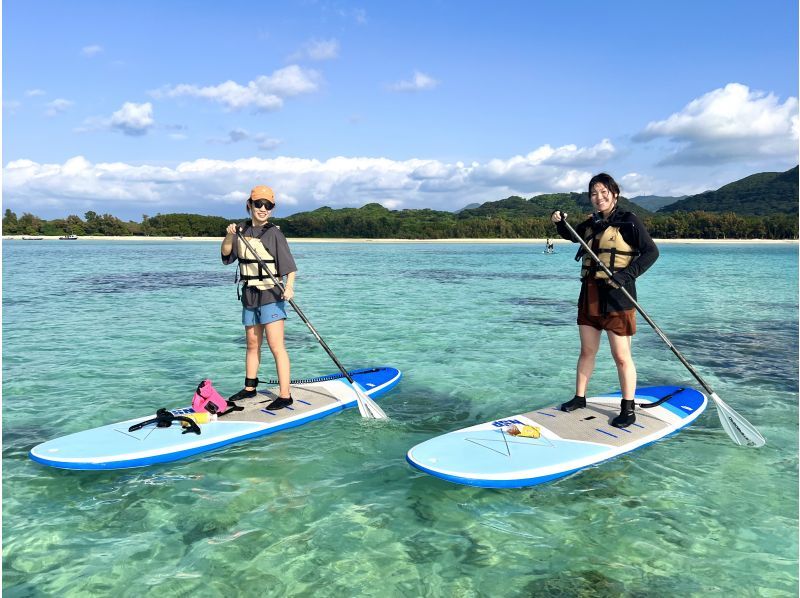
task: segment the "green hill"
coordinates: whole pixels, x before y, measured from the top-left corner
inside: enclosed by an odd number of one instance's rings
[[[287,236],[306,237],[424,238],[519,238],[552,236],[553,230],[549,217],[554,210],[561,209],[577,220],[594,211],[586,193],[563,193],[536,196],[530,199],[514,196],[464,209],[456,213],[426,209],[390,210],[374,202],[359,208],[333,209],[325,206],[312,211],[297,213],[285,218],[272,219]],[[651,216],[651,213],[621,197],[619,205],[644,217]]]
[[[666,213],[700,211],[715,213],[734,213],[738,215],[759,216],[778,214],[798,215],[798,166],[782,173],[774,172],[758,173],[726,185],[714,191],[709,191],[692,196],[661,208],[658,213]]]
[[[666,206],[686,198],[685,195],[676,197],[664,196],[647,195],[645,196],[638,196],[631,198],[631,202],[651,211],[656,211]]]
[[[513,196],[497,201],[484,203],[480,207],[463,210],[457,215],[461,218],[488,216],[494,217],[513,218],[527,217],[540,218],[549,218],[553,211],[558,209],[575,216],[591,214],[594,210],[587,192],[579,193],[566,193],[546,194],[535,196],[527,200],[521,197]],[[620,207],[641,216],[648,216],[651,212],[631,202],[621,195],[619,201]]]
[[[449,212],[426,209],[416,210],[390,210],[377,203],[371,203],[359,208],[349,208],[333,209],[327,206],[311,211],[297,213],[285,218],[276,218],[271,221],[279,225],[284,233],[290,236],[307,237],[326,237],[409,238],[440,238],[448,235],[457,221],[457,215]]]

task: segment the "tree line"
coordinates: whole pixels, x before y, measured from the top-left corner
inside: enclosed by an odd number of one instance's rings
[[[454,213],[426,209],[391,211],[378,204],[369,204],[361,208],[334,209],[327,207],[282,218],[271,219],[289,237],[407,239],[478,238],[542,238],[555,236],[555,229],[547,216],[524,216],[507,213],[493,214],[471,210]],[[148,236],[223,237],[230,218],[192,214],[160,214],[150,217],[144,214],[141,222],[123,221],[110,214],[85,213],[84,219],[74,214],[62,219],[46,220],[25,212],[20,217],[6,208],[2,223],[3,235]],[[766,216],[755,216],[697,211],[663,214],[639,213],[653,238],[677,239],[798,239],[797,215],[777,214]],[[583,218],[582,211],[573,211],[573,222]]]

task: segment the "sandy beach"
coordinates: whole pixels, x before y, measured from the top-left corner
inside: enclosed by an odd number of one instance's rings
[[[292,243],[364,243],[387,244],[410,244],[414,243],[437,244],[523,244],[542,245],[546,244],[546,239],[467,239],[463,238],[443,239],[382,239],[348,238],[299,238],[289,237],[288,241]],[[653,239],[659,244],[797,244],[799,240],[785,239],[776,240],[770,239]],[[221,243],[223,237],[176,237],[134,236],[80,236],[78,241],[171,241],[194,242],[210,242]],[[571,241],[555,238],[550,239],[557,245],[571,245]],[[22,235],[5,235],[2,240],[24,240]],[[42,240],[49,241],[60,240],[58,236],[43,236]]]

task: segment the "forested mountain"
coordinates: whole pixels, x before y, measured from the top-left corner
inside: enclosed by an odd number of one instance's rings
[[[545,194],[526,199],[517,196],[513,196],[497,201],[487,202],[476,208],[465,209],[458,213],[460,217],[484,216],[509,218],[528,217],[548,218],[557,209],[576,216],[589,214],[594,210],[587,192],[579,193],[567,193]],[[619,206],[626,210],[633,211],[641,216],[651,214],[648,210],[632,203],[624,197],[620,195]]]
[[[709,191],[689,197],[661,208],[658,213],[702,211],[717,213],[731,212],[740,215],[766,215],[777,214],[798,215],[798,166],[784,172],[768,172],[755,174],[724,186],[714,191]]]
[[[647,195],[645,196],[638,196],[631,198],[631,202],[644,208],[651,211],[656,211],[661,208],[686,198],[687,196],[681,196],[675,197],[665,196]]]
[[[555,236],[555,230],[550,221],[550,214],[557,208],[569,213],[571,222],[577,222],[592,211],[586,194],[571,193],[538,196],[528,200],[518,197],[511,197],[457,213],[428,210],[407,210],[391,211],[378,204],[370,204],[358,209],[351,208],[335,210],[327,207],[274,220],[289,237],[395,238],[406,239],[468,238],[542,238]],[[654,214],[621,199],[621,204],[640,216],[655,238],[747,239],[754,238],[777,239],[798,238],[798,225],[796,216],[781,214],[766,216],[742,216],[730,213],[718,214],[705,212]]]

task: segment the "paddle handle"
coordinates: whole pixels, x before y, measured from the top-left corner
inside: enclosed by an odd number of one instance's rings
[[[313,335],[345,377],[351,384],[355,384],[354,380],[346,369],[341,363],[327,344],[322,338],[300,308],[292,299],[287,299],[291,306],[297,314],[306,325]],[[274,285],[284,292],[285,288],[283,284],[269,269],[244,236],[237,225],[236,232],[237,236],[253,254],[261,267],[269,276]]]
[[[618,286],[622,292],[632,303],[636,309],[682,363],[707,392],[715,394],[712,388],[702,378],[693,367],[678,350],[672,343],[667,336],[623,286]],[[600,267],[611,281],[613,274],[605,264],[600,259],[567,221],[563,212],[559,212],[561,216],[562,221],[576,241],[580,243],[583,248]]]

